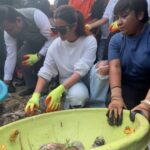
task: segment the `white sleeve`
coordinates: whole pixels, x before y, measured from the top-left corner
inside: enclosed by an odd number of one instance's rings
[[[114,11],[113,13],[114,9],[114,8],[116,4],[118,1],[119,0],[109,0],[108,4],[107,5],[103,14],[103,18],[108,18],[109,22],[111,23],[113,21]]]
[[[80,60],[74,65],[74,72],[77,72],[81,75],[79,76],[83,76],[87,74],[90,69],[93,65],[96,58],[97,43],[95,38],[92,36],[91,37],[90,35],[89,40],[87,40],[87,41],[84,53]]]
[[[4,80],[12,80],[14,71],[15,69],[17,58],[17,47],[16,40],[12,37],[6,32],[4,32],[4,38],[6,46],[7,54],[6,61],[5,59],[4,74]]]
[[[150,0],[147,0],[148,8],[148,13],[150,19]]]
[[[54,39],[54,37],[51,37],[49,31],[51,26],[47,16],[41,11],[39,10],[35,10],[34,15],[34,19],[36,24],[40,31],[40,32],[47,40],[39,52],[41,55],[45,56],[47,52],[48,48]]]
[[[47,80],[48,81],[52,80],[50,79],[57,76],[58,74],[58,70],[55,62],[53,58],[53,53],[51,52],[53,49],[57,49],[53,47],[55,47],[53,43],[49,48],[46,55],[46,58],[45,58],[43,66],[41,67],[38,73],[38,77],[39,76]]]

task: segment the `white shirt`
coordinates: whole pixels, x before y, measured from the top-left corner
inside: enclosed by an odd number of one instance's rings
[[[17,45],[16,39],[12,37],[5,31],[4,34],[5,43],[6,45],[7,55],[5,63],[4,72],[4,80],[12,80],[12,78],[16,64],[17,58],[17,48],[16,43]],[[47,40],[39,52],[41,55],[45,56],[48,48],[54,39],[54,38],[50,36],[49,30],[50,26],[51,26],[49,21],[46,15],[41,11],[37,9],[34,13],[34,20],[37,27],[39,28],[40,32]]]
[[[108,18],[109,22],[110,25],[113,21],[114,13],[114,11],[113,13],[114,9],[114,8],[116,4],[118,1],[119,0],[109,0],[109,1],[105,9],[103,16],[103,18]]]
[[[109,19],[109,23],[111,24],[113,20],[113,13],[114,15],[113,11],[115,6],[118,1],[119,0],[109,0],[109,1],[105,9],[103,16],[104,17]],[[148,8],[148,14],[150,18],[150,0],[147,0]]]
[[[148,15],[150,18],[150,0],[147,0],[148,8]]]
[[[109,35],[109,26],[113,21],[113,15],[114,17],[113,13],[114,15],[113,11],[115,6],[118,1],[119,0],[109,0],[108,4],[107,5],[103,14],[102,18],[107,18],[108,20],[108,22],[101,26],[101,33],[102,31],[101,39],[107,39]]]
[[[78,72],[81,76],[81,77],[87,74],[87,73],[93,65],[95,60],[96,56],[97,43],[95,38],[93,37],[95,36],[89,35],[91,36],[82,37],[78,38],[75,42],[72,43],[67,41],[62,41],[61,38],[57,37],[59,38],[55,39],[48,50],[44,63],[43,67],[40,70],[38,74],[38,76],[42,77],[47,80],[50,81],[52,77],[54,77],[59,74],[60,81],[61,83],[65,81],[64,80],[71,76],[74,72]]]

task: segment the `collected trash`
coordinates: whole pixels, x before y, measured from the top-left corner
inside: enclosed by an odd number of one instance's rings
[[[85,150],[83,144],[79,141],[75,141],[71,142],[67,140],[65,144],[57,143],[51,143],[40,146],[39,150]]]
[[[100,136],[101,137],[96,137],[96,138],[92,146],[94,148],[101,146],[105,144],[105,142],[104,138]]]
[[[0,150],[7,150],[6,146],[4,145],[0,145]]]
[[[129,134],[131,134],[135,132],[135,129],[131,127],[127,126],[126,126],[124,130],[124,133],[128,135]]]
[[[19,134],[19,131],[16,129],[14,129],[11,133],[9,137],[9,141],[11,142],[15,142]]]

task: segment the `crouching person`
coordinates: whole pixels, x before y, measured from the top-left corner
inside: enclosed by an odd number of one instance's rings
[[[4,32],[4,37],[6,46],[7,54],[4,69],[4,80],[5,82],[8,86],[8,90],[10,93],[15,92],[15,88],[12,83],[13,77],[13,73],[14,75],[16,65],[18,66],[21,71],[27,88],[19,93],[20,96],[24,96],[32,94],[34,90],[37,80],[37,73],[39,69],[43,64],[44,59],[47,52],[47,50],[54,38],[50,36],[49,32],[50,24],[48,18],[43,12],[39,10],[34,8],[30,8],[16,9],[9,6],[4,5],[0,5],[0,28],[5,31]]]
[[[46,112],[58,110],[62,102],[62,95],[65,94],[64,103],[63,107],[66,109],[70,108],[83,107],[89,98],[89,93],[88,88],[83,81],[83,77],[87,75],[94,63],[96,56],[96,52],[97,46],[96,39],[91,35],[86,35],[84,28],[84,22],[82,14],[69,6],[60,6],[56,11],[54,15],[54,27],[50,30],[57,32],[59,36],[51,45],[48,50],[43,67],[40,70],[38,74],[38,81],[34,92],[27,104],[25,110],[28,113],[32,113],[35,107],[39,107],[40,94],[45,84],[53,78],[59,75],[59,81],[61,84],[47,95],[45,102],[46,104]]]

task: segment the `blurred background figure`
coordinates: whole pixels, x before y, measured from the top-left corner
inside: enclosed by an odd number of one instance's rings
[[[62,5],[67,5],[69,1],[70,0],[55,0],[54,2],[54,6],[57,8]],[[49,0],[50,2],[51,4],[51,0]]]
[[[34,8],[38,8],[39,9],[46,14],[48,18],[52,18],[53,16],[53,9],[50,8],[52,8],[50,4],[51,4],[51,2],[47,0],[20,0],[22,1],[22,5],[21,3],[22,7],[27,8],[31,7]]]
[[[54,38],[50,36],[49,31],[50,26],[51,26],[48,18],[43,12],[38,9],[34,8],[29,8],[15,9],[11,6],[1,5],[0,8],[0,24],[1,28],[6,32],[4,32],[4,36],[7,52],[7,56],[6,58],[4,70],[5,70],[4,75],[4,80],[6,84],[8,84],[9,88],[9,92],[15,92],[15,88],[14,88],[12,83],[14,71],[17,63],[19,67],[20,68],[24,78],[27,89],[26,89],[20,93],[20,96],[28,95],[32,93],[36,83],[37,76],[37,72],[42,64],[48,48]]]

